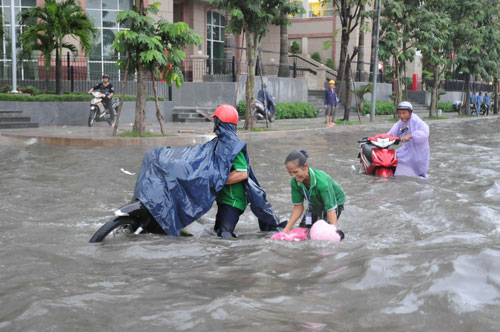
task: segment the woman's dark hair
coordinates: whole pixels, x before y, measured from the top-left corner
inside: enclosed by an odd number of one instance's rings
[[[290,162],[296,162],[298,166],[303,167],[308,159],[309,155],[306,150],[295,150],[290,153],[287,157],[285,161],[285,165],[286,164]]]

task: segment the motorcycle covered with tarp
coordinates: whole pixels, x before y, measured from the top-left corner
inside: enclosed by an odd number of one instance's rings
[[[279,219],[275,214],[271,205],[267,200],[265,191],[261,188],[250,165],[246,148],[246,143],[240,141],[236,134],[236,125],[215,120],[215,126],[218,136],[209,142],[189,147],[176,148],[165,146],[155,148],[146,152],[136,184],[133,201],[115,212],[115,218],[101,227],[89,242],[100,242],[109,234],[119,230],[136,234],[144,232],[160,233],[172,236],[180,236],[182,230],[210,210],[218,192],[223,188],[229,176],[234,158],[242,150],[248,163],[248,179],[244,181],[245,192],[251,210],[257,217],[261,231],[279,231],[284,226],[279,224]]]

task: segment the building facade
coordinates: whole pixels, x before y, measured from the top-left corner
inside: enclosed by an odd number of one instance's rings
[[[213,75],[227,71],[227,66],[233,57],[243,66],[245,59],[245,42],[243,36],[234,36],[226,32],[226,13],[210,5],[210,0],[160,0],[160,11],[158,15],[171,22],[186,22],[195,32],[203,37],[202,42],[196,46],[191,46],[186,49],[186,59],[185,70],[187,80],[203,80],[203,74]],[[320,55],[323,63],[331,58],[338,67],[340,56],[340,33],[335,32],[341,30],[340,20],[336,16],[331,2],[326,4],[320,0],[305,0],[301,1],[304,11],[292,19],[292,24],[288,28],[289,45],[296,41],[300,46],[300,52],[307,58],[317,51]],[[80,0],[80,5],[84,8],[99,31],[99,35],[94,42],[94,50],[76,65],[84,74],[83,79],[96,80],[104,73],[110,74],[113,78],[118,79],[122,76],[115,65],[117,57],[111,49],[112,44],[117,32],[129,27],[119,25],[116,19],[120,11],[133,8],[134,0]],[[3,20],[4,36],[0,45],[0,73],[9,71],[11,60],[11,50],[10,33],[12,25],[10,14],[10,0],[0,0],[0,14]],[[279,61],[280,27],[270,26],[269,31],[262,41],[262,62],[271,67],[274,63],[277,71]],[[25,60],[18,62],[18,78],[23,79],[41,79],[40,73],[32,66],[33,60]],[[371,53],[371,34],[364,34],[365,48],[359,55],[363,71],[368,73]],[[15,0],[15,13],[43,4],[43,0]],[[420,77],[421,65],[418,61],[409,67],[408,77],[416,72]],[[358,43],[358,30],[352,34],[349,49],[352,50]],[[15,27],[18,36],[22,31],[22,27],[15,23]],[[144,0],[146,6],[158,0]],[[197,69],[201,74],[195,74],[195,64],[201,67]],[[352,70],[356,71],[356,58]]]

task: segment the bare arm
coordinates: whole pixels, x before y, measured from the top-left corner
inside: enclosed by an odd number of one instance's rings
[[[338,226],[338,222],[336,214],[336,210],[334,209],[328,212],[327,211],[327,215],[329,223],[337,227]]]
[[[286,232],[291,231],[297,221],[302,215],[304,210],[304,208],[303,204],[299,204],[301,205],[294,205],[294,207],[292,211],[292,213],[288,222],[286,226],[283,230],[283,232]]]
[[[94,88],[91,88],[88,92],[89,94],[93,92],[94,90]]]
[[[248,174],[247,171],[232,171],[229,175],[227,182],[226,180],[226,185],[237,183],[245,180],[248,178]]]

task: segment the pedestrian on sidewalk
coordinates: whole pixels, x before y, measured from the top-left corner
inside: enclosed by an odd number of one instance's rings
[[[334,123],[336,111],[338,108],[338,104],[336,90],[336,84],[334,80],[329,80],[329,87],[325,90],[324,103],[326,123],[327,127],[332,127],[336,125]]]

